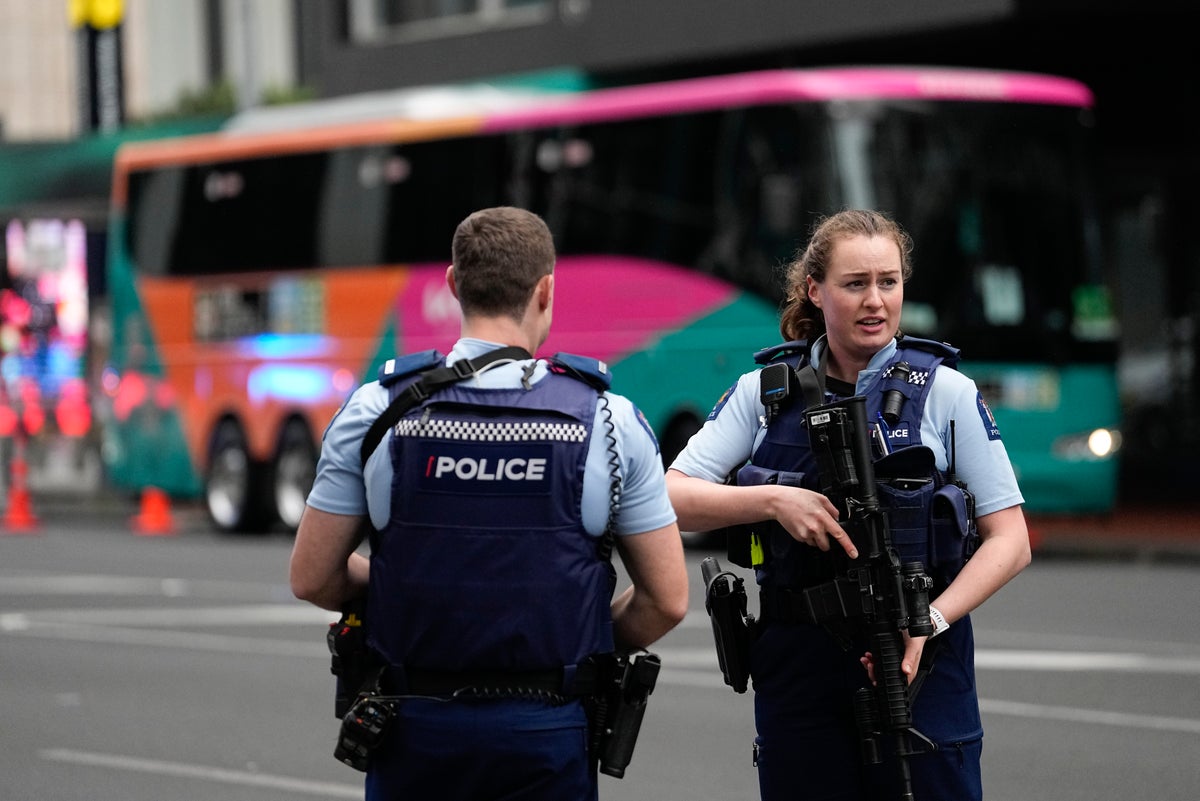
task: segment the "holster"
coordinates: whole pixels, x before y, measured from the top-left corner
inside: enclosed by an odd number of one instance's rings
[[[343,608],[341,618],[330,625],[327,635],[327,644],[331,654],[331,672],[336,678],[335,701],[335,716],[341,720],[353,705],[377,666],[366,644],[365,613],[365,598],[352,602]]]
[[[617,654],[602,673],[601,689],[592,699],[588,709],[592,756],[597,760],[600,773],[622,779],[631,759],[644,716],[649,696],[655,687],[661,664],[660,658],[653,653],[642,652],[633,655]]]
[[[706,588],[705,606],[711,621],[719,664],[725,683],[739,693],[746,692],[750,675],[749,662],[751,644],[757,635],[754,617],[747,612],[747,596],[742,579],[727,571],[722,571],[719,562],[713,557],[706,557],[700,565]]]

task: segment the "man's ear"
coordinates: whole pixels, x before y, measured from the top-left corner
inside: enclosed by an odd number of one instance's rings
[[[538,301],[539,309],[544,309],[550,306],[553,301],[554,287],[554,274],[547,274],[538,281],[535,291]]]
[[[458,295],[454,272],[454,265],[452,264],[447,267],[446,274],[446,283],[452,294],[458,300]]]

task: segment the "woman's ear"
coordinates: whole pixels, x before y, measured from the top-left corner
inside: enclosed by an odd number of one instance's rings
[[[815,281],[811,276],[806,276],[806,293],[807,297],[817,308],[821,308],[820,293],[820,284]]]

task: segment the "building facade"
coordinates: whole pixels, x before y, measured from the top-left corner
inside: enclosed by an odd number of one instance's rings
[[[266,91],[292,89],[299,83],[296,0],[82,0],[31,3],[24,0],[0,0],[0,141],[17,142],[64,139],[94,130],[115,127],[86,119],[89,94],[95,103],[118,94],[120,106],[116,127],[176,113],[187,98],[203,95],[224,84],[231,88],[240,106],[255,105]]]

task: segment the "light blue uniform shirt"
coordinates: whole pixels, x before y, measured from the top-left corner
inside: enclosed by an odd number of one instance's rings
[[[942,366],[934,371],[920,426],[919,442],[933,450],[939,470],[947,470],[950,438],[950,421],[955,421],[956,478],[965,482],[976,499],[976,515],[981,516],[1023,503],[1015,475],[1002,441],[973,380],[954,369]],[[765,436],[765,409],[760,399],[758,369],[742,376],[717,407],[714,413],[670,466],[686,475],[721,483],[734,470],[746,462]],[[867,367],[857,375],[856,392],[862,394],[869,383],[895,355],[897,343],[893,340],[871,359]],[[823,336],[813,344],[813,361],[818,364],[826,349]]]
[[[656,441],[650,429],[632,403],[622,396],[607,391],[598,404],[586,462],[583,490],[582,513],[586,531],[597,536],[603,532],[609,514],[611,474],[608,415],[610,411],[620,474],[620,505],[615,521],[616,534],[624,536],[656,530],[677,520],[666,492],[663,468]],[[383,528],[389,515],[393,469],[387,446],[390,432],[368,460],[365,469],[360,469],[360,447],[367,430],[391,403],[388,390],[376,381],[358,388],[326,429],[315,481],[307,500],[310,506],[332,514],[369,515],[375,528]],[[463,382],[464,386],[487,388],[520,388],[526,367],[533,362],[536,366],[529,380],[535,383],[547,375],[546,362],[525,360],[496,363]],[[474,359],[502,345],[477,339],[465,338],[457,341],[447,359],[447,365],[464,358]]]

